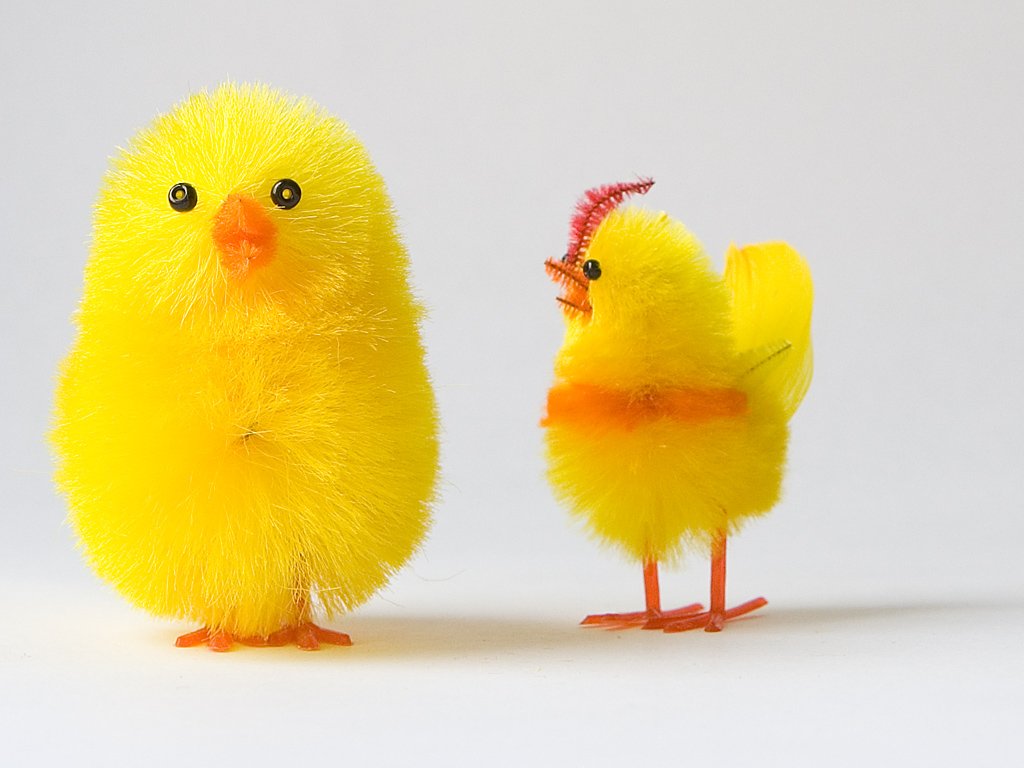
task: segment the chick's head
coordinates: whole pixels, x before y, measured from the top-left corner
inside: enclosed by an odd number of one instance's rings
[[[617,209],[625,194],[647,191],[653,183],[648,180],[632,184],[609,185],[589,191],[578,206],[567,254],[560,261],[548,260],[548,273],[564,287],[559,299],[566,319],[566,337],[555,368],[561,378],[610,387],[631,389],[664,386],[706,386],[730,381],[736,371],[727,286],[714,270],[696,238],[681,224],[664,213],[654,213],[638,208]],[[589,216],[590,231],[577,236],[579,218]]]
[[[389,261],[402,259],[387,194],[362,145],[347,127],[306,100],[293,99],[267,87],[226,85],[196,94],[140,132],[118,156],[106,177],[97,204],[87,290],[115,290],[125,304],[163,309],[187,319],[232,310],[250,312],[254,306],[270,303],[314,311],[325,303],[354,302],[389,266]]]

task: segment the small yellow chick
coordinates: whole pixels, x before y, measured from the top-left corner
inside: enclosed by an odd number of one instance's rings
[[[557,496],[600,538],[643,564],[646,608],[639,612],[589,615],[582,624],[591,626],[721,630],[725,621],[765,605],[762,597],[728,609],[725,605],[726,541],[748,518],[768,512],[779,499],[788,435],[787,423],[808,389],[812,368],[810,329],[813,290],[808,266],[792,248],[780,242],[729,250],[724,277],[716,274],[697,241],[682,225],[667,216],[633,208],[617,210],[627,195],[648,192],[652,179],[597,187],[583,195],[572,222],[569,249],[563,258],[546,262],[547,272],[564,287],[560,300],[566,319],[565,341],[558,355],[544,419],[550,480]],[[661,610],[658,562],[676,559],[687,544],[712,552],[710,610],[695,604],[672,610]]]
[[[221,652],[237,642],[316,649],[322,643],[349,645],[348,636],[312,624],[315,607],[330,616],[366,601],[415,551],[427,531],[438,466],[436,410],[418,330],[421,311],[408,285],[408,260],[385,187],[362,145],[345,125],[306,100],[295,100],[267,87],[227,85],[191,97],[140,133],[113,163],[99,194],[76,341],[59,374],[52,439],[58,459],[57,482],[68,498],[71,522],[90,565],[132,602],[156,615],[193,620],[203,627],[178,639],[178,646],[205,644]]]

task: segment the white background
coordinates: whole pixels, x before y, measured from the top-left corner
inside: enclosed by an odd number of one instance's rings
[[[1024,755],[1018,733],[1024,710],[1024,588],[1022,500],[1022,213],[1024,209],[1024,15],[1015,3],[470,3],[433,8],[377,3],[80,3],[49,6],[3,0],[0,12],[0,353],[0,765],[354,764],[505,765],[539,764],[1011,765]],[[226,655],[172,648],[173,637],[193,627],[149,618],[120,600],[82,565],[51,482],[46,435],[55,367],[69,346],[89,236],[90,207],[109,156],[139,128],[190,92],[228,79],[264,81],[313,98],[354,126],[389,183],[413,260],[415,288],[431,311],[424,331],[444,421],[443,489],[432,534],[419,557],[383,594],[335,625],[353,634],[356,646],[320,652],[248,649]],[[770,606],[719,635],[584,631],[574,625],[587,612],[641,607],[640,569],[595,545],[571,525],[546,488],[537,425],[562,325],[541,261],[563,252],[571,206],[585,187],[650,173],[659,182],[642,204],[669,211],[695,231],[719,265],[727,244],[786,238],[810,260],[816,281],[816,380],[794,423],[786,497],[771,516],[750,526],[731,546],[730,593],[734,602],[764,593]],[[705,598],[708,563],[692,557],[662,581],[666,605]]]

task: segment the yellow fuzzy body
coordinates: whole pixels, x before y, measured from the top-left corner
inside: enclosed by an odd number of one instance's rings
[[[672,560],[690,543],[706,547],[720,531],[734,532],[746,518],[768,512],[779,498],[788,436],[787,421],[810,381],[810,280],[800,256],[786,246],[759,246],[732,252],[726,279],[716,273],[697,242],[683,226],[666,216],[632,208],[610,213],[597,230],[584,258],[599,261],[602,276],[588,285],[592,314],[569,314],[565,340],[556,362],[556,384],[618,393],[630,402],[648,402],[670,391],[727,392],[746,404],[741,414],[707,417],[656,416],[628,426],[598,414],[584,421],[549,420],[546,436],[550,479],[557,495],[598,537],[640,560]],[[785,323],[776,323],[765,308],[777,300],[791,303]],[[751,317],[753,296],[760,299],[761,326]],[[763,266],[780,259],[790,265],[789,271]],[[802,387],[787,385],[798,374],[805,377]],[[794,284],[792,274],[807,275],[806,283]],[[734,270],[747,269],[747,280],[735,278]]]
[[[227,86],[194,96],[144,130],[115,161],[100,192],[75,344],[60,373],[52,438],[58,458],[57,481],[68,498],[71,522],[92,567],[133,602],[158,615],[186,618],[240,636],[263,636],[299,621],[310,592],[329,614],[364,602],[411,556],[426,532],[437,473],[436,412],[418,333],[419,310],[407,283],[407,261],[385,188],[362,146],[346,126],[307,102],[293,100],[267,88]],[[262,202],[278,233],[275,260],[239,282],[225,273],[211,238],[211,221],[223,199],[241,192]],[[267,197],[280,178],[296,179],[303,189],[299,206],[281,211]],[[198,205],[186,214],[170,210],[167,188],[184,180],[198,191]]]

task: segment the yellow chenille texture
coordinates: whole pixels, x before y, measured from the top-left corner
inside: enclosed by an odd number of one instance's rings
[[[641,400],[675,388],[701,391],[738,390],[747,400],[742,415],[690,421],[664,415],[628,429],[617,423],[551,423],[546,434],[549,477],[557,495],[595,536],[638,560],[673,560],[690,545],[705,549],[720,531],[735,532],[747,518],[768,512],[779,499],[788,437],[787,420],[810,378],[810,291],[787,286],[794,274],[809,279],[806,269],[777,269],[765,263],[782,256],[803,263],[791,248],[753,246],[743,252],[749,277],[743,282],[717,275],[695,238],[680,224],[664,215],[631,208],[611,213],[597,231],[584,258],[599,261],[602,276],[588,285],[592,315],[569,314],[565,341],[556,362],[556,381],[625,392]],[[745,302],[756,295],[763,308],[779,298],[804,302],[786,312],[749,312]],[[804,351],[800,366],[781,367],[799,344]],[[805,376],[804,385],[790,385],[791,377]],[[730,265],[743,263],[733,256]]]
[[[770,355],[776,353],[771,347],[783,339],[791,346],[762,372],[757,370],[756,375],[763,378],[763,387],[781,400],[788,417],[795,413],[809,387],[813,371],[813,353],[810,334],[810,321],[813,298],[813,284],[808,266],[795,250],[785,243],[765,243],[738,248],[730,245],[726,258],[725,279],[734,296],[732,316],[738,348],[745,351],[761,350]],[[755,353],[751,362],[757,363]]]
[[[408,264],[386,190],[361,144],[345,125],[312,105],[264,87],[227,86],[191,98],[141,132],[115,160],[99,195],[76,340],[60,374],[52,439],[58,459],[57,479],[68,500],[72,524],[91,565],[131,601],[155,614],[185,618],[242,636],[264,636],[296,621],[310,591],[329,615],[366,601],[412,555],[426,533],[437,474],[437,418],[418,333],[421,312],[408,287]],[[226,274],[211,237],[212,219],[228,194],[245,194],[261,202],[278,233],[272,262],[238,281]],[[282,177],[301,184],[301,202],[289,210],[274,207],[269,190]],[[182,214],[168,205],[167,192],[178,181],[193,184],[199,197],[196,209]]]

